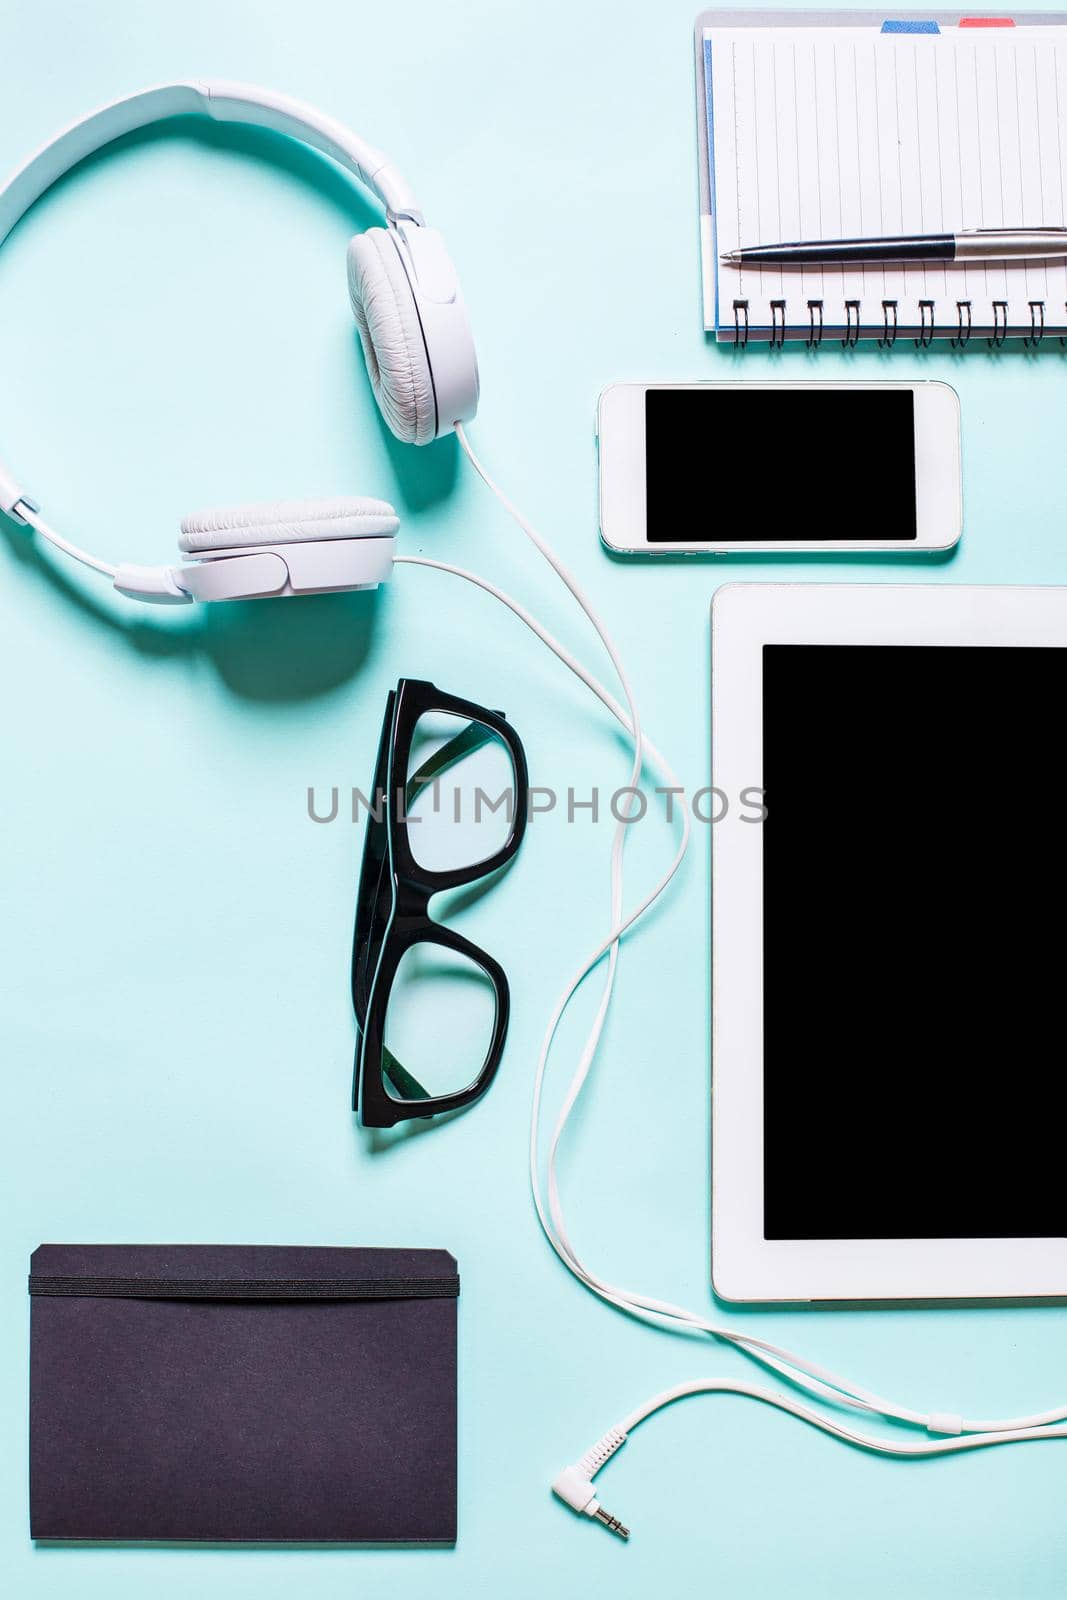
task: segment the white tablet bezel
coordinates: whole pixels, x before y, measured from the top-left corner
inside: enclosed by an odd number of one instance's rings
[[[599,399],[597,421],[599,464],[599,525],[603,543],[616,554],[648,556],[688,554],[707,557],[731,555],[879,552],[901,556],[942,553],[956,545],[962,530],[960,411],[958,395],[948,384],[934,380],[906,382],[888,380],[739,382],[726,380],[691,383],[617,383],[606,386]],[[707,539],[649,542],[646,531],[645,396],[649,390],[784,390],[794,392],[840,389],[855,393],[906,388],[914,394],[916,538],[881,540],[862,537],[863,507],[857,505],[855,538],[775,539],[773,527],[768,538],[739,540],[729,537],[737,495],[717,496],[713,486],[736,472],[736,463],[716,463],[712,440],[709,455],[709,492],[703,514],[711,525]],[[812,529],[819,529],[818,503],[809,509]]]
[[[712,830],[712,1277],[718,1295],[736,1301],[908,1300],[1057,1297],[1067,1295],[1067,1239],[985,1239],[770,1241],[763,1238],[762,1035],[762,830],[744,807],[733,806]],[[734,584],[719,589],[712,605],[712,782],[729,797],[762,783],[762,649],[766,644],[1067,646],[1067,588],[902,585]],[[929,1128],[916,1107],[914,1142],[934,1160],[996,1161],[996,1151],[961,1151],[954,1148],[951,1128]],[[1035,1129],[1035,1159],[1050,1159],[1041,1146],[1042,1130]],[[936,971],[937,950],[915,956]]]

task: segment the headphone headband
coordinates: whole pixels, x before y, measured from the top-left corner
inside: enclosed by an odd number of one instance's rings
[[[164,84],[109,103],[74,123],[35,152],[0,188],[0,244],[46,190],[85,158],[128,133],[174,117],[199,114],[220,122],[235,122],[289,135],[321,151],[351,172],[380,199],[390,220],[405,218],[421,223],[423,219],[416,199],[406,181],[381,153],[339,122],[292,98],[260,87],[222,81]]]

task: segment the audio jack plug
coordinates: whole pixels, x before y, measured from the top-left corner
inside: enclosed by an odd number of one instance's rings
[[[552,1484],[553,1493],[576,1512],[596,1520],[618,1537],[627,1540],[631,1531],[618,1519],[606,1511],[596,1498],[592,1478],[625,1441],[626,1435],[621,1429],[613,1428],[577,1463],[564,1469]]]
[[[597,1500],[592,1482],[584,1473],[580,1465],[567,1467],[554,1481],[552,1487],[553,1493],[576,1512],[593,1518],[619,1537],[625,1540],[630,1537],[630,1530],[618,1519],[607,1512]]]
[[[630,1536],[630,1530],[617,1519],[606,1512],[599,1504],[593,1516],[612,1532],[616,1534],[624,1540],[628,1540]]]

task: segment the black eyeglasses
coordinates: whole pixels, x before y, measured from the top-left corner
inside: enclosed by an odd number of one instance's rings
[[[485,1094],[499,1066],[509,1023],[509,986],[500,964],[466,937],[428,916],[430,896],[470,885],[498,871],[516,854],[526,829],[528,805],[528,772],[522,744],[502,714],[439,691],[430,682],[402,679],[387,700],[372,793],[366,800],[368,818],[358,896],[352,964],[352,995],[359,1030],[352,1101],[366,1127],[384,1127],[465,1107]]]

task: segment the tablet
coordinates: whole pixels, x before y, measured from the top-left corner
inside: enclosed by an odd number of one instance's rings
[[[740,584],[719,589],[712,608],[712,781],[727,805],[712,831],[713,1092],[712,1275],[715,1291],[729,1300],[869,1300],[1061,1296],[1067,1294],[1067,1193],[1061,1152],[1067,1111],[1064,921],[1067,914],[1067,588]]]

